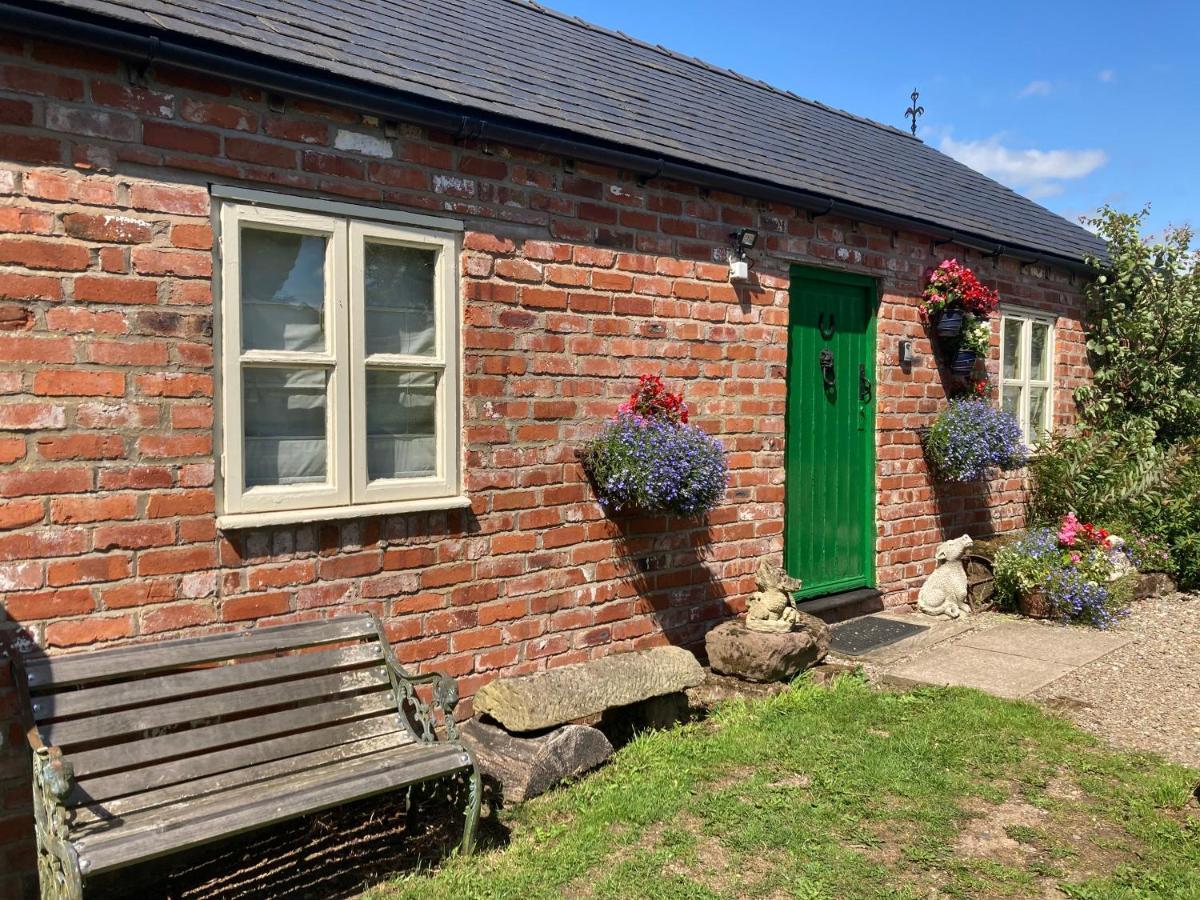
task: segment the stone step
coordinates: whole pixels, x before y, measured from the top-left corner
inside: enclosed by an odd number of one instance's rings
[[[815,616],[830,624],[884,610],[883,593],[873,588],[862,588],[804,601],[797,603],[797,608],[801,611]]]

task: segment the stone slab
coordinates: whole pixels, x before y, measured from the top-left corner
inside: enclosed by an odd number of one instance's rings
[[[536,737],[517,737],[496,726],[472,718],[459,728],[461,738],[473,755],[486,782],[495,782],[490,786],[501,804],[519,803],[542,794],[561,782],[575,778],[603,764],[613,754],[613,748],[607,737],[598,729],[582,725],[567,725]]]
[[[966,646],[961,643],[955,645],[930,649],[907,661],[885,671],[885,676],[909,683],[952,685],[971,687],[1005,698],[1017,698],[1025,696],[1071,671],[1075,666],[1023,656]]]
[[[1125,635],[1106,633],[1087,628],[1041,624],[1030,622],[1010,621],[966,635],[957,643],[962,646],[1008,654],[1020,657],[1070,666],[1084,665],[1130,642],[1132,638]]]
[[[511,732],[537,731],[587,718],[616,706],[626,706],[653,697],[685,690],[700,684],[705,677],[700,664],[690,652],[678,647],[660,647],[652,649],[619,654],[565,666],[545,672],[511,678],[499,678],[483,686],[474,697],[474,709],[493,718]]]

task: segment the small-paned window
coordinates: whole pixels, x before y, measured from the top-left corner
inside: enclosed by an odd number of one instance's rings
[[[234,520],[246,513],[281,521],[371,513],[383,505],[423,504],[442,499],[460,500],[460,431],[459,320],[456,284],[458,241],[455,233],[343,215],[344,203],[327,215],[311,200],[301,210],[226,200],[220,206],[223,515]]]
[[[1054,318],[1036,313],[1009,309],[1003,311],[1001,317],[1001,332],[1000,401],[1002,408],[1015,416],[1021,424],[1025,443],[1032,445],[1052,430],[1054,342]]]

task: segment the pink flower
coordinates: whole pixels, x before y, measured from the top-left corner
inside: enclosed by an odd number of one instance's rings
[[[1064,517],[1058,534],[1059,543],[1069,546],[1073,546],[1076,540],[1076,536],[1081,526],[1074,513],[1070,512]]]
[[[1072,552],[1070,555],[1071,562],[1074,564],[1078,564],[1081,560],[1081,555],[1077,552]]]

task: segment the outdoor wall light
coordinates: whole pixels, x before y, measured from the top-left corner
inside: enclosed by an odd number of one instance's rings
[[[746,255],[756,244],[758,237],[757,229],[741,228],[730,235],[733,245],[730,263],[730,281],[746,281],[749,277],[750,263]]]
[[[748,228],[741,228],[731,234],[734,244],[734,252],[737,258],[741,259],[745,257],[748,251],[752,250],[757,242],[759,234],[757,230]]]

